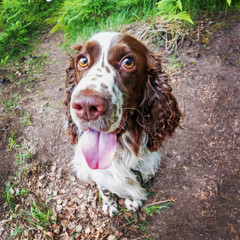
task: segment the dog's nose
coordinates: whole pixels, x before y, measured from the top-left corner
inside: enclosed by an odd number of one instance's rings
[[[82,95],[72,103],[72,108],[76,110],[77,116],[81,119],[87,120],[87,121],[96,119],[106,111],[107,107],[106,102],[103,98],[96,96],[88,96]]]

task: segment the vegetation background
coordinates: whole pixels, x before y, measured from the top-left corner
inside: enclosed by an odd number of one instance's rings
[[[33,48],[33,39],[36,40],[42,29],[48,25],[53,26],[51,33],[59,30],[63,30],[67,41],[76,41],[80,37],[84,40],[94,33],[103,30],[118,30],[125,24],[141,20],[154,21],[158,15],[171,22],[182,21],[192,24],[197,16],[203,11],[205,16],[209,16],[225,12],[226,15],[229,7],[234,7],[239,8],[240,4],[238,0],[46,0],[0,0],[0,62],[2,65],[14,57],[21,57],[29,53],[28,50]]]

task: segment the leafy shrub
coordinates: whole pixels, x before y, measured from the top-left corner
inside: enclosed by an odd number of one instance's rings
[[[73,41],[77,40],[78,36],[85,40],[94,33],[103,30],[119,30],[124,25],[136,21],[145,19],[150,17],[153,21],[157,14],[162,15],[168,21],[186,21],[193,23],[192,19],[194,19],[196,12],[200,10],[216,11],[225,10],[228,6],[236,4],[239,0],[65,0],[62,8],[59,14],[58,24],[52,29],[52,32],[60,29],[64,29],[67,38]]]
[[[186,1],[182,1],[183,3],[183,10],[188,11],[203,10],[214,11],[218,11],[225,10],[226,6],[234,5],[240,0],[190,0]]]
[[[183,11],[183,6],[181,0],[163,0],[157,3],[157,5],[159,10],[159,14],[163,16],[163,19],[164,17],[166,21],[170,21],[174,22],[177,20],[183,21],[187,21],[193,24],[193,22],[190,15],[185,11]]]
[[[64,4],[59,17],[58,24],[53,28],[52,32],[53,32],[63,27],[66,33],[67,37],[74,41],[75,41],[80,34],[83,39],[86,39],[93,33],[100,30],[116,30],[124,24],[132,22],[141,19],[145,18],[147,16],[156,14],[156,0],[65,0]]]
[[[1,59],[5,59],[7,55],[11,57],[23,53],[24,49],[31,41],[33,35],[37,33],[40,28],[44,24],[44,20],[55,10],[59,7],[60,0],[55,0],[51,2],[47,2],[46,0],[3,0],[1,4],[0,27],[1,30],[0,35],[0,49]]]

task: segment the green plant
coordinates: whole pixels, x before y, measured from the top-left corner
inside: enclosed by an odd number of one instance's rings
[[[25,112],[21,118],[20,123],[24,126],[31,126],[32,125],[31,118],[30,114],[26,112]]]
[[[49,207],[45,204],[40,203],[39,201],[33,200],[34,201],[30,201],[30,206],[29,208],[25,207],[26,212],[24,213],[26,214],[25,217],[28,222],[29,223],[35,228],[40,230],[44,232],[46,232],[47,228],[49,228],[56,220]]]
[[[9,55],[6,55],[5,57],[0,60],[0,66],[1,66],[5,65],[8,59],[9,59]]]
[[[13,94],[10,98],[4,99],[2,101],[3,107],[6,112],[8,112],[12,111],[17,107],[20,96],[18,93]]]
[[[11,229],[14,230],[12,234],[10,235],[9,239],[13,239],[11,238],[15,239],[19,239],[17,238],[20,237],[22,234],[23,232],[23,228],[24,227],[20,226],[16,228]]]
[[[13,218],[14,224],[10,226],[4,226],[13,229],[11,236],[10,234],[10,239],[14,238],[15,239],[19,238],[22,239],[21,237],[24,230],[30,231],[33,230],[38,232],[42,232],[45,237],[44,239],[49,239],[47,234],[48,230],[52,228],[52,225],[56,223],[57,219],[56,215],[52,213],[51,209],[49,208],[48,204],[50,200],[50,197],[44,202],[39,201],[37,197],[31,192],[27,189],[18,187],[18,184],[13,184],[7,183],[6,185],[5,196],[7,205],[9,208],[9,212]]]
[[[14,210],[17,203],[18,202],[20,201],[20,197],[21,197],[31,192],[27,191],[29,190],[23,188],[19,190],[16,192],[14,189],[15,186],[16,188],[16,184],[10,185],[8,182],[6,185],[6,190],[4,196],[5,194],[6,201],[10,210]]]
[[[0,53],[2,57],[3,61],[1,60],[3,64],[12,57],[18,55],[24,55],[26,47],[30,47],[30,43],[34,35],[36,35],[44,24],[44,20],[53,12],[60,7],[62,0],[57,0],[50,2],[43,0],[34,1],[18,0],[2,0],[1,4],[0,25],[2,30],[0,33]],[[8,46],[8,48],[5,47]]]
[[[168,74],[172,74],[173,72],[177,72],[181,70],[183,67],[183,62],[182,62],[178,52],[177,49],[177,47],[175,47],[174,51],[169,60],[169,62],[167,70],[166,70]]]
[[[3,99],[2,102],[4,110],[4,111],[9,112],[11,109],[11,100],[7,99]]]
[[[157,7],[159,11],[159,14],[168,22],[175,22],[180,20],[181,21],[186,21],[192,24],[193,24],[193,22],[190,15],[185,11],[183,11],[183,7],[182,2],[181,0],[162,0],[157,3]]]
[[[87,0],[65,0],[64,4],[61,10],[57,25],[52,29],[52,33],[60,29],[64,29],[67,38],[72,41],[76,41],[80,35],[82,40],[86,40],[90,35],[99,31],[110,30],[118,30],[123,25],[129,23],[149,17],[154,16],[156,10],[155,6],[157,1],[153,0]]]
[[[149,204],[146,205],[141,208],[141,212],[139,215],[137,212],[133,212],[121,207],[120,205],[119,210],[115,215],[114,213],[113,217],[119,215],[123,214],[128,223],[128,224],[137,226],[140,230],[146,230],[146,225],[149,220],[150,216],[151,216],[157,213],[157,214],[161,214],[161,211],[170,207],[176,200],[174,199],[167,199],[169,200],[160,201],[155,203]]]
[[[18,147],[21,145],[17,144],[15,137],[18,131],[18,129],[14,129],[16,130],[13,130],[11,135],[8,139],[9,144],[8,145],[8,151],[11,151],[15,148],[13,147]]]
[[[29,152],[31,151],[25,150],[24,152],[16,154],[15,157],[15,159],[18,161],[15,163],[19,164],[23,164],[26,163],[30,160],[33,155],[33,153]]]
[[[148,221],[149,217],[155,213],[161,214],[161,210],[165,209],[172,205],[174,201],[170,200],[166,200],[168,201],[161,201],[157,203],[155,203],[152,205],[148,205],[142,208],[144,209],[142,209],[147,215],[147,219]]]

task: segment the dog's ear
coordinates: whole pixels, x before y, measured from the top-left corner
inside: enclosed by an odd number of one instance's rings
[[[66,105],[67,125],[67,130],[69,137],[70,135],[70,140],[71,144],[77,144],[78,140],[78,133],[77,128],[72,119],[70,112],[70,107],[71,97],[73,90],[77,84],[76,74],[75,65],[75,60],[77,55],[74,57],[73,57],[69,55],[70,59],[68,68],[66,69],[65,82],[66,93],[65,95],[64,104]],[[78,52],[80,52],[82,48],[82,45],[77,45],[72,48]]]
[[[143,127],[148,136],[148,140],[147,144],[148,148],[152,151],[158,150],[166,136],[171,136],[175,130],[179,125],[180,120],[182,116],[181,112],[179,109],[178,104],[175,98],[172,94],[172,89],[168,82],[169,78],[167,74],[162,71],[161,60],[160,56],[149,52],[147,54],[147,69],[145,86],[143,98],[141,105],[142,109],[142,116],[144,117],[139,116],[138,120],[139,124]]]
[[[71,144],[76,144],[78,141],[78,134],[77,129],[72,119],[70,112],[70,107],[71,97],[73,90],[77,83],[76,84],[76,80],[75,63],[74,58],[71,57],[71,59],[69,63],[69,67],[66,70],[65,85],[66,91],[64,103],[66,106],[67,124],[67,131],[70,137],[70,140]]]

